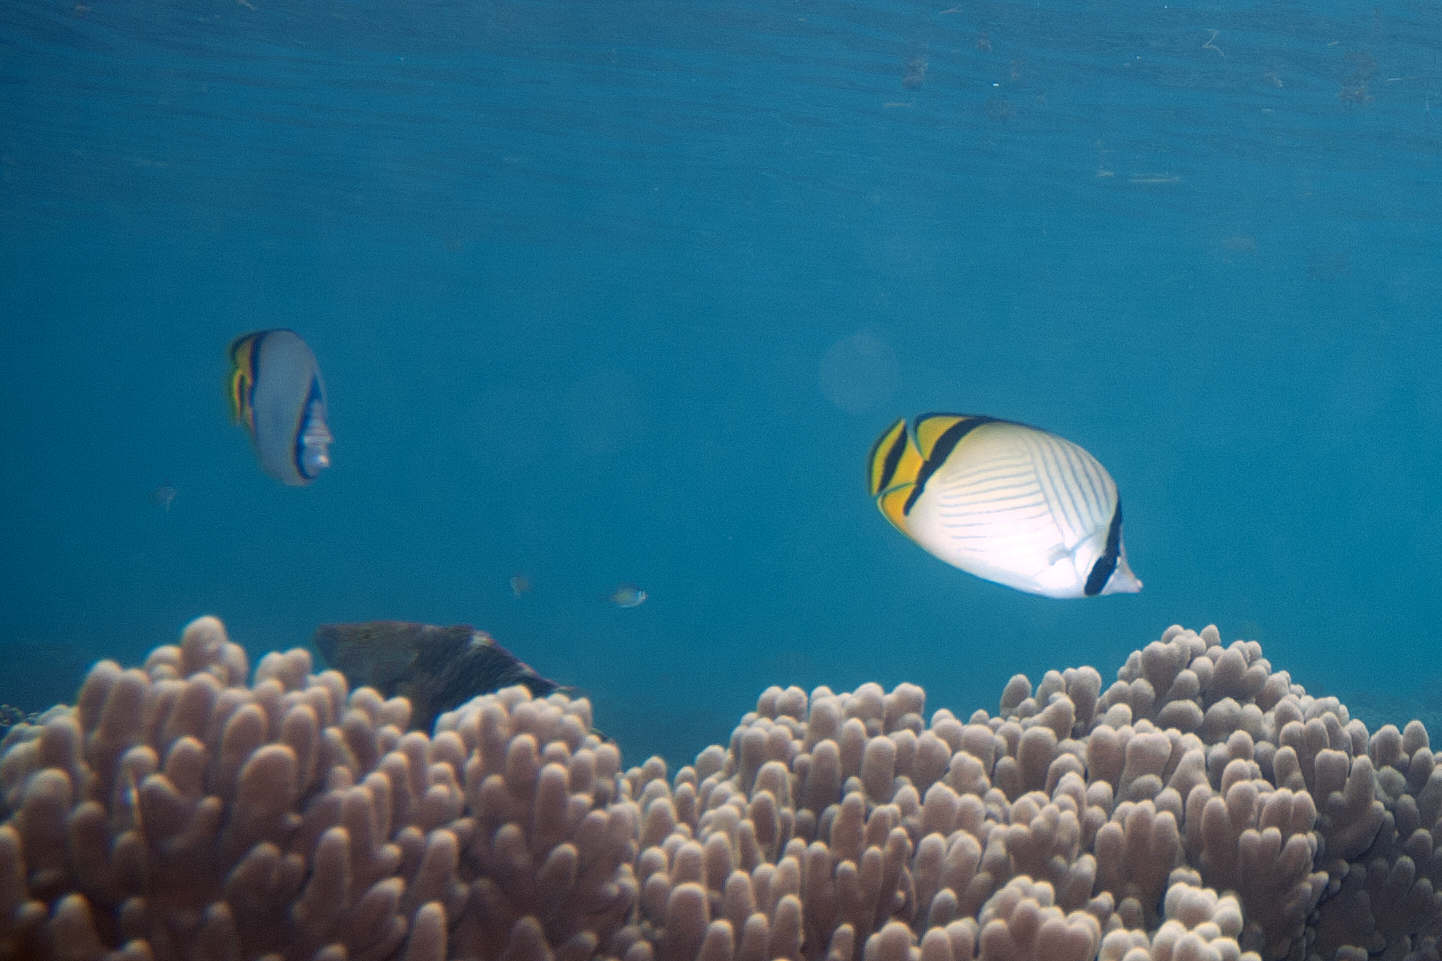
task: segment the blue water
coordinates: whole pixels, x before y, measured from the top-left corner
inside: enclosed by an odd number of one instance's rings
[[[70,698],[85,668],[102,655],[133,663],[199,613],[217,613],[252,654],[306,643],[319,622],[393,618],[480,626],[548,676],[586,690],[628,759],[688,757],[729,730],[767,684],[923,683],[931,708],[992,709],[1008,676],[1090,662],[1107,675],[1173,621],[1261,641],[1272,662],[1312,689],[1366,702],[1436,699],[1442,566],[1442,193],[1442,7],[1429,3],[868,2],[481,2],[7,0],[0,31],[0,698],[32,709]],[[986,413],[1045,426],[1088,447],[1118,479],[1140,595],[1060,602],[1013,592],[943,565],[890,528],[864,492],[868,446],[893,419],[931,410]],[[316,351],[329,390],[334,466],[310,488],[287,489],[263,474],[224,403],[225,345],[241,332],[292,326]],[[642,607],[619,610],[601,600],[623,581],[650,593]],[[168,512],[150,498],[166,482],[178,491]],[[520,571],[535,590],[513,598],[507,580]]]

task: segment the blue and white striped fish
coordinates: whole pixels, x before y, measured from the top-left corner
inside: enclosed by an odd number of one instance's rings
[[[266,472],[289,486],[309,485],[330,463],[328,448],[333,439],[327,425],[325,390],[314,354],[305,342],[291,330],[277,329],[251,333],[236,339],[230,346],[231,371],[228,392],[233,418],[250,434],[257,457]]]
[[[1116,484],[1099,462],[1079,445],[1038,428],[985,416],[928,413],[915,419],[909,429],[905,418],[896,422],[875,442],[869,460],[869,489],[881,511],[895,527],[935,556],[973,575],[1030,593],[1061,599],[1141,591],[1142,584],[1129,568],[1122,539],[1122,512]]]

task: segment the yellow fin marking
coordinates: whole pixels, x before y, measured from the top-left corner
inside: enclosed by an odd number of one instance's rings
[[[228,387],[228,395],[233,421],[254,431],[254,413],[250,403],[251,392],[254,386],[252,377],[253,357],[257,335],[251,334],[237,339],[230,345],[231,369]]]
[[[907,519],[903,509],[915,484],[907,483],[900,486],[894,487],[880,495],[877,499],[878,507],[883,514],[899,531],[910,536],[906,523]]]
[[[916,444],[924,458],[929,459],[940,436],[958,423],[975,419],[970,416],[963,415],[937,414],[918,419],[914,426]]]
[[[901,469],[901,461],[905,460],[911,446],[906,433],[906,422],[904,418],[897,421],[882,434],[873,445],[868,460],[868,491],[874,497],[881,493],[884,488],[890,486],[899,480],[906,481],[914,479],[915,469],[908,474]],[[903,444],[907,447],[900,452],[900,458],[888,473],[887,464],[896,454],[895,448],[898,443]]]

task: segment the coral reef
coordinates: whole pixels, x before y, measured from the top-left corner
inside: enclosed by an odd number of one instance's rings
[[[1370,732],[1334,698],[1313,698],[1262,659],[1259,645],[1174,627],[1128,659],[1110,686],[1086,666],[1008,683],[996,714],[925,714],[921,688],[767,689],[724,746],[710,746],[672,777],[660,759],[623,771],[619,751],[593,733],[588,702],[511,687],[440,715],[431,734],[408,730],[410,704],[313,669],[305,651],[266,655],[249,681],[247,659],[214,618],[200,618],[135,671],[104,661],[91,671],[73,708],[57,708],[11,730],[0,747],[0,959],[262,961],[586,961],[592,957],[633,961],[1203,961],[1435,959],[1442,930],[1442,771],[1422,723]]]
[[[26,722],[29,716],[21,709],[10,704],[0,703],[0,736],[4,735],[10,728],[19,723]]]

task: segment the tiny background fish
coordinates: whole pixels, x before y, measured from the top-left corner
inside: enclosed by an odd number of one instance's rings
[[[157,486],[151,493],[151,499],[153,503],[161,507],[168,513],[178,493],[177,489],[168,483]]]
[[[648,596],[647,592],[632,584],[624,584],[617,587],[615,591],[606,598],[610,603],[620,608],[633,608],[639,606],[647,600]]]

